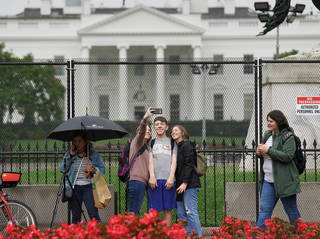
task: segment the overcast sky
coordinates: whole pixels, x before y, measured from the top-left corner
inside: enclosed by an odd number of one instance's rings
[[[40,0],[0,0],[0,15],[14,15],[18,13],[22,12],[25,7],[40,7]],[[126,0],[126,4],[129,8],[133,4],[140,3],[144,3],[148,5],[152,2],[153,6],[160,6],[165,3],[169,6],[173,7],[181,5],[182,0]],[[100,6],[108,6],[117,7],[122,5],[122,0],[91,0],[93,6],[99,7]],[[314,12],[319,12],[313,5],[311,0],[291,0],[293,6],[296,3],[303,3],[307,5],[305,13],[309,13],[313,9]],[[254,0],[236,0],[236,5],[241,6],[246,6],[253,7]],[[56,7],[63,7],[64,0],[51,0]],[[226,0],[209,0],[209,5],[221,4]],[[268,0],[268,1],[272,7],[274,4],[275,0]],[[258,1],[263,1],[261,0],[255,0]]]

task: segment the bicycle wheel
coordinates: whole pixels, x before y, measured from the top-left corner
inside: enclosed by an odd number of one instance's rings
[[[26,228],[32,225],[36,225],[37,224],[35,216],[32,211],[28,206],[21,202],[16,200],[8,200],[8,204],[16,224],[20,227]],[[3,232],[8,224],[13,224],[13,223],[8,215],[7,210],[3,202],[0,205],[0,232]]]

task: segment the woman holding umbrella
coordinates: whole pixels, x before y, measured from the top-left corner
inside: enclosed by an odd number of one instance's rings
[[[91,149],[90,145],[84,133],[79,132],[75,134],[72,140],[72,145],[69,151],[65,153],[64,158],[61,163],[60,167],[61,171],[66,173],[67,178],[66,183],[66,189],[73,187],[72,193],[72,197],[70,201],[69,201],[71,209],[72,215],[72,223],[77,223],[81,221],[82,203],[83,201],[85,205],[90,219],[94,218],[98,221],[102,221],[101,220],[98,213],[98,209],[94,206],[94,202],[92,188],[91,179],[95,173],[105,174],[105,167],[103,162],[99,154],[95,150]]]

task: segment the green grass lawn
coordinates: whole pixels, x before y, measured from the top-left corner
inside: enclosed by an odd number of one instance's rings
[[[216,167],[210,167],[205,176],[201,177],[201,189],[199,193],[199,213],[202,226],[217,226],[224,219],[224,214],[225,182],[255,182],[255,176],[253,172],[247,172],[239,171],[238,167],[226,166],[227,167],[218,166]],[[59,184],[61,179],[61,174],[58,169],[54,170],[43,170],[23,172],[22,177],[21,184]],[[107,182],[114,185],[115,192],[118,192],[118,204],[119,212],[125,211],[125,184],[119,181],[117,175],[117,167],[111,165],[105,175]],[[301,181],[313,182],[318,180],[318,179],[314,172],[310,170],[307,173],[300,176]],[[142,214],[147,211],[147,201],[145,197],[141,211]]]

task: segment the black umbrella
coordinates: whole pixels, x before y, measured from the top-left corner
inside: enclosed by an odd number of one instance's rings
[[[79,117],[75,117],[67,120],[62,123],[53,130],[46,138],[61,140],[66,141],[71,141],[76,134],[83,131],[86,135],[88,140],[95,141],[107,139],[120,138],[129,133],[123,128],[119,125],[114,122],[101,117],[93,116],[81,116]]]

